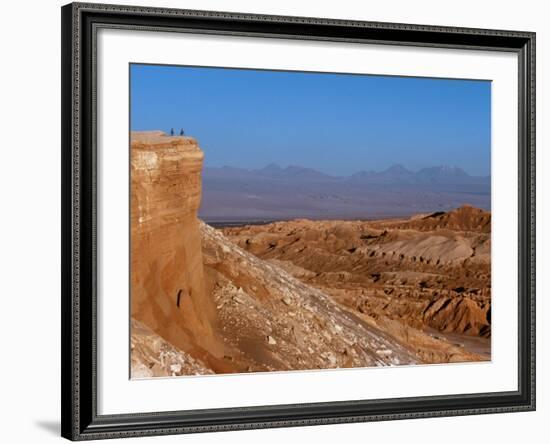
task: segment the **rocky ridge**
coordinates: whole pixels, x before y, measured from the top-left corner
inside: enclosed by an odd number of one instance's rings
[[[205,224],[201,224],[205,269],[223,328],[223,336],[235,353],[227,358],[234,362],[244,362],[247,366],[247,371],[379,366],[418,363],[418,359],[415,353],[397,340],[334,301],[320,290],[305,284],[276,265],[258,258],[235,245],[218,231]]]
[[[399,220],[375,221],[318,221],[298,220],[224,229],[224,233],[241,247],[266,260],[275,261],[305,283],[319,288],[341,303],[373,317],[385,317],[403,322],[412,327],[419,328],[430,327],[443,332],[490,337],[490,237],[490,213],[470,207],[462,207],[451,212]]]

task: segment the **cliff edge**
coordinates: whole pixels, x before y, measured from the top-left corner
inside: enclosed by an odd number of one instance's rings
[[[131,288],[132,295],[131,310],[132,317],[151,329],[172,344],[208,362],[223,355],[223,346],[216,334],[217,319],[215,307],[205,292],[201,242],[197,214],[201,198],[201,181],[200,177],[204,155],[194,139],[186,137],[170,137],[159,131],[131,133]]]

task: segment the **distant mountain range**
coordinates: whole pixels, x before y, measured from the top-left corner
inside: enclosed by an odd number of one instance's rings
[[[276,164],[271,164],[259,169],[248,169],[232,167],[204,168],[202,176],[203,197],[199,216],[209,222],[272,220],[299,218],[322,219],[360,219],[379,218],[445,211],[467,204],[488,210],[491,208],[491,185],[490,176],[484,177],[471,176],[458,167],[436,166],[413,172],[400,165],[394,165],[383,171],[360,171],[347,177],[335,177],[313,169],[299,166],[282,167]]]
[[[437,166],[424,168],[416,172],[410,171],[401,165],[396,164],[381,172],[365,171],[361,171],[351,176],[352,179],[362,181],[368,183],[403,184],[490,184],[490,176],[472,176],[468,174],[461,168],[454,166]]]
[[[288,166],[284,168],[277,164],[273,163],[259,169],[248,169],[225,166],[220,168],[208,167],[204,169],[204,177],[209,178],[228,179],[232,178],[246,179],[244,178],[258,179],[263,178],[275,180],[306,182],[349,181],[367,184],[402,185],[411,184],[443,184],[452,185],[466,184],[477,185],[490,184],[490,176],[471,176],[462,169],[455,166],[433,166],[414,172],[398,164],[393,165],[382,171],[368,171],[362,170],[350,176],[339,177],[329,175],[314,169],[298,166]]]

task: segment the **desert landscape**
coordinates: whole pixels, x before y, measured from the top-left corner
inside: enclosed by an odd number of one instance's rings
[[[283,167],[277,164],[270,164],[260,169],[248,169],[232,167],[205,167],[202,174],[203,198],[198,217],[213,225],[223,225],[305,218],[316,220],[329,219],[351,220],[362,219],[408,217],[415,214],[454,210],[465,202],[478,208],[490,210],[490,176],[471,176],[460,168],[442,165],[411,171],[396,163],[381,171],[359,171],[347,176],[332,176],[313,169],[294,165]]]
[[[486,361],[491,359],[491,239],[490,178],[470,176],[458,169],[442,167],[413,172],[397,167],[383,172],[362,172],[353,177],[319,177],[316,171],[272,166],[262,173],[246,170],[203,168],[204,154],[194,137],[169,136],[161,131],[131,132],[131,378],[276,371],[305,370]]]

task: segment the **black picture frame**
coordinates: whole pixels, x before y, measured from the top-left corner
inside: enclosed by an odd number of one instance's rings
[[[526,32],[294,17],[78,3],[62,6],[62,80],[62,277],[62,436],[72,440],[111,438],[244,429],[294,426],[525,411],[535,410],[535,33]],[[519,171],[519,233],[518,382],[518,391],[457,395],[284,405],[108,415],[97,415],[96,344],[96,176],[96,99],[95,70],[96,32],[100,27],[235,35],[368,43],[514,52],[519,63],[519,134],[518,145]]]

